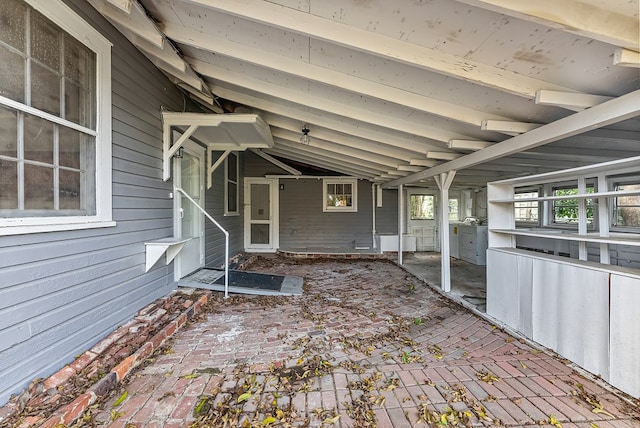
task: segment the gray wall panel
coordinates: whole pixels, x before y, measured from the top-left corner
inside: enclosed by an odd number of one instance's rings
[[[245,176],[250,177],[263,177],[266,175],[288,175],[290,174],[277,166],[252,152],[248,151],[244,155],[244,160]]]
[[[322,179],[288,179],[280,181],[285,187],[280,192],[280,247],[284,249],[291,248],[306,248],[313,247],[342,248],[351,247],[356,240],[358,244],[372,245],[371,183],[363,180],[358,180],[358,212],[323,212],[323,198]]]
[[[383,202],[382,207],[376,208],[376,231],[379,233],[383,233],[398,234],[398,194],[397,190],[383,190],[382,201]]]

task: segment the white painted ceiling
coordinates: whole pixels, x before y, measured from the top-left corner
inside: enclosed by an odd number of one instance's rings
[[[348,0],[88,0],[179,86],[217,111],[259,114],[270,126],[275,145],[263,151],[274,156],[392,185],[415,183],[432,184],[431,175],[456,168],[455,187],[481,186],[492,180],[555,170],[640,154],[640,105],[639,0]],[[481,141],[481,147],[504,142],[481,150],[452,148],[469,140]],[[311,142],[307,147],[299,142],[303,125],[308,124]]]

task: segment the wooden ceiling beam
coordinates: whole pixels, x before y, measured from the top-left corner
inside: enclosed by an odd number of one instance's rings
[[[384,35],[351,26],[329,19],[313,15],[306,12],[260,0],[185,0],[190,3],[255,22],[279,28],[331,43],[371,54],[382,58],[399,62],[526,98],[533,99],[537,90],[543,88],[570,92],[568,88],[447,53],[440,50],[425,47]]]

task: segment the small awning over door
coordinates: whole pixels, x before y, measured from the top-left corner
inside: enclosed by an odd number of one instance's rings
[[[170,159],[180,148],[185,141],[192,139],[207,146],[209,163],[211,161],[211,151],[243,151],[250,148],[271,148],[274,144],[269,125],[257,114],[222,114],[200,113],[170,112],[162,112],[163,124],[163,178],[166,182],[170,177]],[[178,131],[180,135],[174,142],[173,131]]]

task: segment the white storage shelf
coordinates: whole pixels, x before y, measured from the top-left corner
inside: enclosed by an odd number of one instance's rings
[[[640,191],[614,191],[606,188],[617,176],[623,174],[640,176],[640,156],[601,164],[557,172],[488,183],[489,247],[487,265],[487,314],[543,345],[548,347],[635,397],[640,397],[640,368],[637,363],[640,344],[640,270],[610,265],[610,244],[621,248],[640,247],[640,235],[635,233],[613,233],[609,231],[611,211],[608,206],[616,197],[640,195]],[[579,207],[578,228],[571,230],[553,227],[533,228],[517,228],[515,222],[514,203],[544,201],[600,199],[597,209],[597,232],[588,232],[585,205]],[[515,189],[562,183],[573,180],[581,191],[576,195],[515,198]],[[578,247],[578,259],[554,256],[515,248],[517,237],[531,242],[540,237],[548,248],[556,247],[569,248]],[[597,181],[600,192],[586,193],[586,179]],[[599,263],[586,260],[594,255]],[[541,211],[546,204],[540,204],[541,218],[546,214]],[[574,258],[577,251],[571,251]]]

